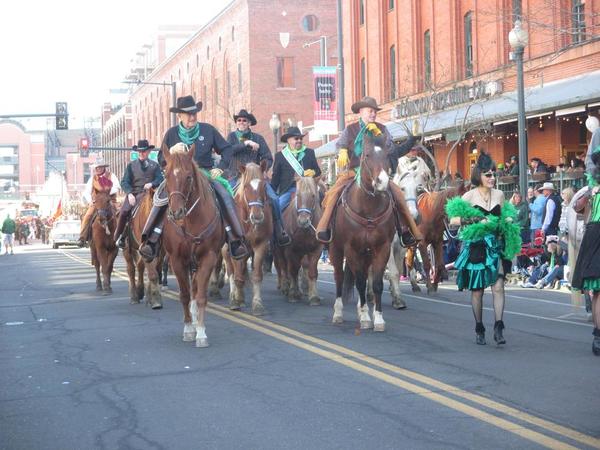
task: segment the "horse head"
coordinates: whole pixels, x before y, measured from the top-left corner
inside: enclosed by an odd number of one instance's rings
[[[363,152],[361,156],[361,162],[360,166],[361,170],[361,186],[366,190],[374,195],[388,190],[390,165],[387,150],[385,146],[385,140],[383,136],[371,137],[365,134],[363,142]]]
[[[169,148],[163,143],[161,148],[167,164],[165,169],[166,189],[168,193],[168,214],[171,219],[175,221],[182,221],[188,213],[188,203],[191,195],[194,190],[197,183],[197,168],[194,160],[195,144],[189,147],[185,144],[179,143]]]
[[[307,229],[311,227],[313,217],[316,211],[320,207],[319,202],[318,185],[313,177],[301,177],[297,176],[296,179],[295,206],[297,213],[297,225],[302,229]]]
[[[263,159],[260,166],[254,163],[249,163],[244,166],[240,167],[242,177],[239,194],[244,201],[244,207],[248,209],[248,215],[250,223],[255,226],[261,225],[265,219],[264,207],[267,200],[265,175],[264,174],[267,168],[267,163]]]
[[[394,177],[393,182],[399,186],[403,192],[408,207],[412,217],[416,222],[421,218],[417,206],[417,202],[419,186],[419,178],[416,172],[412,171],[405,171],[399,174],[398,171]]]

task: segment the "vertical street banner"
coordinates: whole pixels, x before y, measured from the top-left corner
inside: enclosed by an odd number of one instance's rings
[[[314,94],[313,98],[314,112],[314,133],[321,136],[338,134],[337,101],[337,68],[325,66],[313,66],[313,76]]]

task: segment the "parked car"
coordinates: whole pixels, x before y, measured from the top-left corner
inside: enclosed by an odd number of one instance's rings
[[[49,237],[49,244],[55,249],[62,245],[77,245],[79,237],[81,224],[81,220],[63,220],[55,222]]]

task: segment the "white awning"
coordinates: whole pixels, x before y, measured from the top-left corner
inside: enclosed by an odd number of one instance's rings
[[[577,106],[569,108],[557,110],[555,112],[556,117],[572,114],[578,113],[587,111],[586,110],[586,106],[584,105],[579,105],[581,106]]]
[[[504,120],[501,121],[493,122],[494,127],[495,126],[510,123],[519,121],[518,120],[518,118],[513,118]]]

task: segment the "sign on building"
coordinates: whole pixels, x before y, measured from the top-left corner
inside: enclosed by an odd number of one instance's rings
[[[153,161],[158,162],[158,151],[155,150],[150,152],[148,158]],[[139,153],[136,151],[132,151],[130,154],[130,160],[133,161],[138,159],[139,157]]]
[[[313,66],[313,75],[314,95],[313,99],[314,109],[314,133],[321,136],[330,135],[338,134],[337,111],[337,100],[336,96],[337,84],[337,74],[336,67],[320,66]]]

